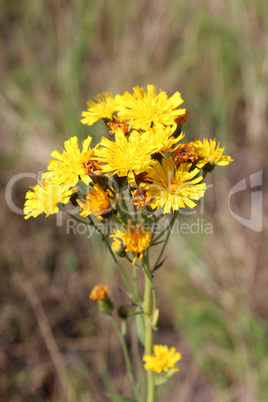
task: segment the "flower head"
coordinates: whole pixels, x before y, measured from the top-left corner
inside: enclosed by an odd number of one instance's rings
[[[187,163],[191,162],[192,163],[197,161],[200,159],[199,155],[195,152],[195,148],[192,141],[187,143],[178,145],[175,150],[173,157],[173,159],[176,165],[178,165],[182,163]]]
[[[117,97],[113,98],[112,93],[103,93],[96,96],[94,101],[91,100],[87,102],[88,110],[82,112],[82,117],[85,117],[81,121],[82,123],[90,126],[100,119],[107,119],[112,120],[117,107]]]
[[[114,135],[116,129],[120,128],[122,132],[126,135],[128,134],[128,130],[129,130],[127,123],[125,120],[120,120],[120,119],[116,117],[114,120],[115,121],[111,121],[107,122],[108,127],[110,127],[109,133],[110,135]]]
[[[157,373],[163,372],[167,372],[171,369],[175,371],[180,370],[175,365],[176,362],[181,359],[181,354],[176,351],[175,347],[171,347],[169,350],[167,346],[159,345],[154,345],[153,348],[154,355],[147,355],[143,356],[143,361],[145,362],[144,366],[146,370],[151,370]]]
[[[227,165],[234,160],[229,156],[223,155],[224,149],[224,147],[220,149],[220,143],[216,144],[216,140],[214,139],[215,140],[210,139],[210,140],[204,138],[203,143],[199,140],[194,140],[193,145],[195,149],[195,153],[199,156],[201,160],[197,163],[197,167],[201,168],[202,167],[208,163],[212,165],[226,166]]]
[[[196,177],[200,170],[196,168],[190,171],[191,165],[186,163],[181,164],[176,168],[172,159],[164,158],[162,161],[162,165],[157,161],[148,174],[148,177],[151,181],[151,183],[141,183],[140,186],[146,190],[146,196],[153,199],[150,203],[150,207],[159,209],[164,206],[164,214],[168,213],[172,210],[175,211],[186,206],[193,208],[196,204],[191,200],[199,200],[204,194],[206,187],[206,183],[200,183],[203,178],[202,176]]]
[[[25,219],[28,219],[30,217],[36,217],[44,212],[46,216],[57,213],[59,209],[57,205],[59,203],[66,204],[69,200],[72,194],[74,194],[77,190],[77,188],[70,189],[69,185],[54,184],[47,180],[41,180],[37,185],[29,187],[32,188],[26,194],[26,200],[24,205],[24,209]]]
[[[110,191],[104,191],[98,184],[94,185],[86,195],[85,203],[79,200],[77,201],[83,211],[79,214],[84,217],[85,217],[91,214],[96,216],[101,219],[103,214],[108,213],[111,209],[111,203],[110,203],[112,195]]]
[[[99,311],[103,313],[108,315],[112,315],[112,313],[114,306],[112,300],[109,298],[108,293],[108,287],[101,284],[97,285],[93,288],[89,297],[90,299],[98,302]]]
[[[87,185],[91,180],[88,174],[94,173],[99,170],[100,164],[94,158],[94,150],[90,148],[90,143],[92,139],[90,136],[85,140],[83,142],[83,147],[81,152],[78,146],[78,140],[76,136],[72,137],[64,143],[65,149],[60,153],[56,150],[52,152],[51,156],[56,159],[50,161],[48,167],[48,172],[43,174],[43,178],[50,178],[53,182],[65,184],[74,185],[78,182],[79,178]]]
[[[148,206],[149,205],[151,200],[147,198],[146,191],[145,189],[139,188],[138,189],[131,191],[132,197],[134,197],[130,200],[132,201],[135,206],[136,204],[137,209]]]
[[[130,252],[136,255],[132,263],[134,265],[139,254],[140,259],[144,258],[143,257],[143,252],[149,247],[151,240],[150,231],[146,229],[140,225],[139,227],[135,226],[130,222],[127,227],[127,231],[121,231],[118,229],[114,229],[115,234],[110,236],[122,244],[125,248],[125,252]]]
[[[108,287],[103,285],[104,284],[99,284],[101,285],[97,285],[93,288],[89,297],[91,300],[98,301],[103,301],[107,297]]]
[[[121,177],[126,176],[134,171],[137,175],[142,172],[152,163],[151,155],[159,150],[159,145],[150,142],[150,135],[145,136],[137,131],[133,131],[128,139],[118,127],[115,132],[115,141],[111,141],[103,137],[100,143],[101,148],[96,149],[96,154],[99,158],[99,160],[107,163],[102,168],[102,172],[107,173],[116,174]]]
[[[160,91],[157,95],[156,87],[153,85],[147,85],[147,93],[137,85],[134,89],[134,95],[126,91],[123,95],[119,97],[118,115],[121,119],[128,120],[130,127],[137,129],[148,130],[153,125],[173,125],[176,119],[180,116],[185,115],[187,109],[179,109],[178,106],[183,103],[183,101],[179,92],[175,92],[169,99],[165,91]]]
[[[157,152],[162,152],[166,151],[169,152],[173,152],[174,148],[174,147],[185,135],[186,134],[182,133],[176,138],[172,135],[176,130],[177,126],[175,123],[174,125],[165,127],[160,125],[158,126],[154,126],[146,132],[142,134],[145,139],[145,136],[150,137],[150,143],[155,145],[156,149],[157,147]]]

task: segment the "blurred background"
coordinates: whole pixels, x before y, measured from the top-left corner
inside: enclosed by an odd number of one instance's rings
[[[106,283],[117,306],[124,302],[121,280],[111,259],[97,235],[90,237],[78,230],[70,230],[67,217],[61,223],[53,216],[24,220],[21,212],[28,186],[34,184],[36,173],[46,169],[52,150],[61,148],[65,140],[75,135],[81,140],[91,134],[95,145],[105,132],[102,121],[89,128],[80,123],[81,112],[86,109],[86,102],[100,92],[122,93],[137,85],[153,84],[171,95],[178,89],[190,114],[184,129],[188,139],[216,138],[234,160],[228,167],[217,167],[212,175],[207,176],[208,189],[202,206],[198,206],[192,215],[180,215],[178,229],[170,238],[165,265],[156,272],[154,279],[160,302],[160,320],[155,342],[175,346],[181,352],[180,371],[160,391],[157,401],[186,402],[264,402],[268,400],[268,307],[267,194],[265,180],[267,172],[268,36],[268,8],[266,0],[194,0],[187,2],[180,0],[131,1],[115,0],[24,1],[2,0],[0,10],[0,38],[1,81],[0,104],[1,227],[0,260],[1,265],[0,300],[0,402],[82,401],[106,402],[106,391],[129,395],[130,386],[125,370],[119,341],[108,318],[98,313],[96,304],[87,298],[96,283]],[[232,189],[240,182],[239,191],[232,195]],[[184,222],[189,229],[179,230]],[[251,189],[254,175],[256,187]]]

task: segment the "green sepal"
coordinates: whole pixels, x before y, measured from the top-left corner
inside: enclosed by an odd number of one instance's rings
[[[202,168],[205,174],[209,173],[213,171],[216,165],[215,164],[207,163],[207,164],[202,167],[204,168]]]
[[[174,374],[178,372],[179,371],[173,370],[175,369],[170,369],[169,371],[164,374],[163,374],[157,378],[156,376],[155,381],[155,386],[158,386],[163,384],[167,382]]]
[[[177,138],[181,135],[182,129],[182,124],[179,124],[176,129],[172,135],[172,137]]]
[[[99,301],[98,302],[99,311],[105,314],[110,315],[111,315],[114,307],[112,301],[106,296],[107,297],[103,300]]]

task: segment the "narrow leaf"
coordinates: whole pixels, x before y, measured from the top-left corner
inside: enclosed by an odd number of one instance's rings
[[[135,317],[136,321],[138,336],[141,343],[144,347],[145,341],[145,333],[144,322],[143,315],[136,315]]]

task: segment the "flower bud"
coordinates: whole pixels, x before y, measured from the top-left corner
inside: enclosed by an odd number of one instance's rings
[[[107,315],[111,315],[114,307],[112,302],[107,295],[106,298],[103,300],[98,302],[99,311]]]
[[[112,302],[108,296],[107,291],[108,293],[108,287],[101,284],[94,287],[89,297],[90,299],[98,302],[99,311],[105,314],[110,315],[112,314],[113,308],[114,307]]]
[[[126,246],[123,245],[120,241],[116,240],[112,243],[111,247],[113,252],[117,255],[121,257],[124,257],[126,254],[126,250],[125,252]]]
[[[118,307],[117,312],[120,318],[124,319],[125,320],[128,316],[129,315],[128,308],[124,305],[122,305]]]

